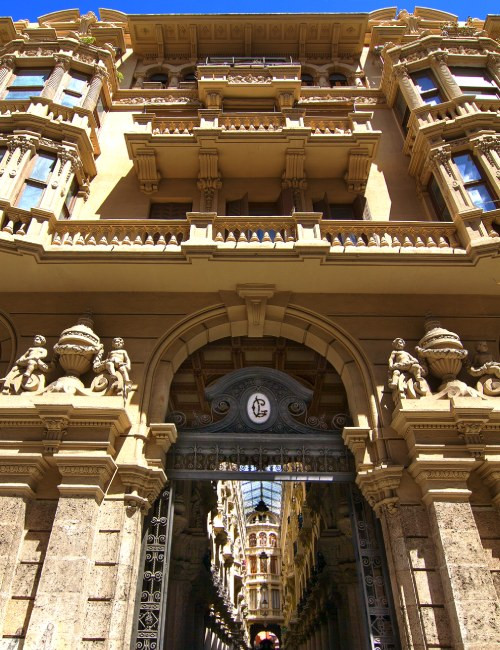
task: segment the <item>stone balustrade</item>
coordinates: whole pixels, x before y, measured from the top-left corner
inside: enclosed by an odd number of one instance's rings
[[[283,115],[274,113],[256,113],[252,114],[242,114],[224,115],[219,118],[218,123],[219,127],[226,131],[253,132],[272,132],[281,131],[285,124],[285,119]]]
[[[0,241],[25,241],[43,246],[46,250],[101,251],[126,253],[139,249],[144,252],[180,252],[186,243],[192,252],[198,243],[202,247],[209,245],[211,250],[252,249],[258,250],[275,249],[302,251],[313,250],[323,254],[418,253],[435,255],[466,254],[470,247],[470,242],[463,243],[458,228],[454,223],[321,220],[315,213],[296,213],[291,217],[238,217],[212,216],[207,219],[207,228],[193,228],[188,220],[88,220],[58,221],[47,213],[33,214],[14,208],[9,208],[0,213]],[[484,236],[474,238],[474,249],[499,247],[500,237],[494,216],[483,215],[482,220]],[[194,213],[199,224],[203,222],[204,213]]]
[[[200,120],[195,118],[181,119],[178,118],[174,119],[154,118],[151,122],[151,127],[153,135],[193,135],[193,128],[200,125]]]
[[[463,249],[458,236],[455,224],[403,222],[395,223],[367,221],[335,221],[322,221],[320,225],[321,234],[324,241],[328,241],[332,249],[342,250],[346,251],[351,248],[360,249],[382,249],[399,252],[421,250],[427,252],[437,249],[441,252],[458,252]]]
[[[304,117],[304,127],[311,128],[312,135],[350,135],[353,130],[353,126],[351,120],[344,120],[324,118],[308,117]]]
[[[72,247],[72,249],[95,247],[106,247],[115,250],[125,250],[130,247],[139,247],[154,250],[160,250],[171,248],[178,248],[182,242],[187,240],[189,235],[189,225],[185,222],[161,220],[146,220],[141,222],[128,220],[111,220],[107,221],[91,221],[55,222],[49,233],[50,240],[49,244],[53,247]]]

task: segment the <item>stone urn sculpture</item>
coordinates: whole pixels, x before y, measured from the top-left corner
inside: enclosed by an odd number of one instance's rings
[[[58,363],[67,374],[51,384],[45,391],[49,392],[61,392],[73,394],[88,394],[79,377],[90,370],[94,358],[102,348],[99,337],[93,332],[93,321],[89,315],[83,315],[76,325],[68,328],[61,333],[58,343],[53,347]]]
[[[447,398],[461,396],[480,396],[476,391],[463,382],[456,379],[468,354],[463,345],[458,335],[442,327],[439,321],[429,316],[424,324],[426,332],[416,348],[419,357],[427,363],[433,375],[442,381],[436,398]]]

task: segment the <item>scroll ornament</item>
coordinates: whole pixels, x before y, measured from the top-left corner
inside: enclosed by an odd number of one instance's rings
[[[113,339],[112,350],[106,355],[100,339],[93,330],[93,321],[89,315],[84,315],[79,319],[77,324],[64,330],[54,348],[54,356],[50,364],[43,361],[47,358],[46,339],[41,335],[36,335],[33,344],[16,362],[5,378],[0,379],[0,387],[4,395],[9,395],[30,392],[34,394],[51,393],[64,393],[74,395],[98,396],[119,395],[126,400],[132,388],[130,377],[131,363],[122,338]],[[90,388],[85,387],[83,378],[91,370],[97,375],[91,382]],[[46,388],[46,375],[56,377]]]

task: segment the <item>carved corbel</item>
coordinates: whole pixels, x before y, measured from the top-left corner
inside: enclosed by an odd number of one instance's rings
[[[275,292],[275,286],[263,284],[249,284],[245,285],[238,285],[236,290],[239,296],[245,300],[247,310],[248,328],[248,336],[256,338],[264,336],[264,328],[267,300],[273,296]]]
[[[351,151],[349,156],[348,167],[345,177],[348,191],[360,194],[365,191],[371,162],[368,151]]]
[[[141,149],[136,151],[134,158],[134,165],[139,181],[141,191],[148,194],[158,191],[158,183],[160,176],[157,170],[155,151],[148,149]]]
[[[216,191],[221,188],[222,184],[218,166],[218,151],[214,149],[200,151],[199,158],[198,190],[200,190],[202,199],[202,211],[211,213]]]
[[[290,149],[286,151],[285,162],[285,169],[282,175],[282,187],[285,189],[291,189],[293,196],[293,203],[297,211],[302,211],[302,196],[303,192],[307,187],[307,183],[305,175],[305,153],[304,149]]]
[[[485,424],[484,420],[464,420],[457,422],[457,428],[459,433],[459,437],[463,440],[468,450],[475,458],[484,459],[485,451],[485,444],[482,433],[482,430]]]
[[[162,469],[150,468],[137,465],[120,465],[118,468],[118,475],[124,487],[124,502],[128,513],[132,514],[136,512],[147,512],[160,493],[166,482],[166,475]]]

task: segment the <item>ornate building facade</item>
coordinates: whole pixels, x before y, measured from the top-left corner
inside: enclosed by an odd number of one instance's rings
[[[366,13],[236,15],[130,15],[102,9],[99,17],[70,10],[47,14],[34,23],[0,18],[0,639],[4,650],[228,650],[497,649],[500,645],[500,15],[460,22],[450,13],[418,7],[412,13],[388,8]]]

